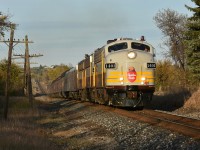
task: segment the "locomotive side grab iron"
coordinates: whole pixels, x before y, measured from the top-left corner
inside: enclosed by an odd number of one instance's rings
[[[77,67],[65,72],[59,77],[50,84],[47,92],[51,95],[59,95],[68,98],[80,99],[86,101],[90,101],[109,105],[127,107],[134,107],[143,106],[144,101],[151,101],[155,87],[154,78],[155,80],[155,72],[156,64],[154,59],[155,55],[153,46],[148,43],[142,38],[139,40],[135,40],[128,38],[122,38],[113,40],[108,40],[106,45],[96,50],[90,55],[86,55],[84,59],[78,63]]]

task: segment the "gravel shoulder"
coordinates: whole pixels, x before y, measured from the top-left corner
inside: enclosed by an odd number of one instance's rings
[[[46,102],[38,107],[42,117],[36,120],[47,132],[49,139],[54,143],[63,149],[85,149],[89,150],[100,149],[118,149],[158,149],[189,149],[196,150],[200,149],[200,141],[181,135],[159,127],[152,126],[148,124],[144,123],[122,116],[120,116],[115,113],[111,111],[106,111],[98,109],[94,107],[87,106],[82,103],[75,101],[59,100],[53,101],[49,99],[47,104]],[[46,96],[39,100],[42,101],[47,101]],[[111,107],[110,109],[115,109]]]

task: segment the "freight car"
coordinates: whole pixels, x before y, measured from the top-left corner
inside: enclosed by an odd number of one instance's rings
[[[155,59],[155,54],[153,46],[145,41],[143,35],[140,40],[135,40],[128,38],[123,38],[111,40],[108,40],[106,45],[100,48],[96,49],[93,53],[89,55],[85,55],[85,59],[79,62],[77,67],[65,72],[50,84],[49,89],[49,94],[53,95],[62,96],[66,98],[80,99],[84,101],[90,101],[102,104],[113,105],[113,106],[132,107],[143,106],[144,102],[151,101],[155,89],[155,85],[154,81],[155,77],[155,70],[156,66]]]

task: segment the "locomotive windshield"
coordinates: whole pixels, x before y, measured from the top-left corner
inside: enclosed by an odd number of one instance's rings
[[[128,47],[127,43],[125,42],[123,43],[119,43],[108,47],[108,52],[122,50],[123,49],[127,49]]]
[[[149,52],[150,51],[150,47],[147,45],[140,43],[132,42],[131,45],[132,49],[135,49]]]

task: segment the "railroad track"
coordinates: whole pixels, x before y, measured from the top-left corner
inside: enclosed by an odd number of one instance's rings
[[[162,112],[151,110],[146,109],[139,111],[130,111],[122,109],[115,108],[106,106],[93,104],[89,103],[86,102],[85,104],[96,108],[99,109],[107,111],[111,111],[116,113],[133,119],[136,120],[147,123],[154,126],[157,126],[173,131],[184,135],[195,139],[200,140],[200,120],[193,119],[181,116],[174,115]]]
[[[74,102],[72,99],[72,103],[84,103],[82,104],[86,105],[90,107],[94,107],[96,109],[103,110],[109,112],[113,112],[119,115],[125,116],[132,119],[147,123],[154,126],[158,126],[181,134],[195,139],[200,140],[200,120],[193,119],[181,116],[171,114],[153,110],[146,109],[138,111],[133,111],[116,108],[102,105],[92,103],[88,102],[83,102],[75,100]],[[64,101],[61,102],[63,103],[59,105],[65,105]]]
[[[144,121],[149,123],[153,125],[159,126],[182,134],[193,138],[196,139],[200,139],[200,120],[193,119],[181,116],[179,116],[162,112],[151,110],[146,110],[145,108],[145,110],[138,112],[134,112],[134,114],[142,115],[141,116],[145,119]]]

